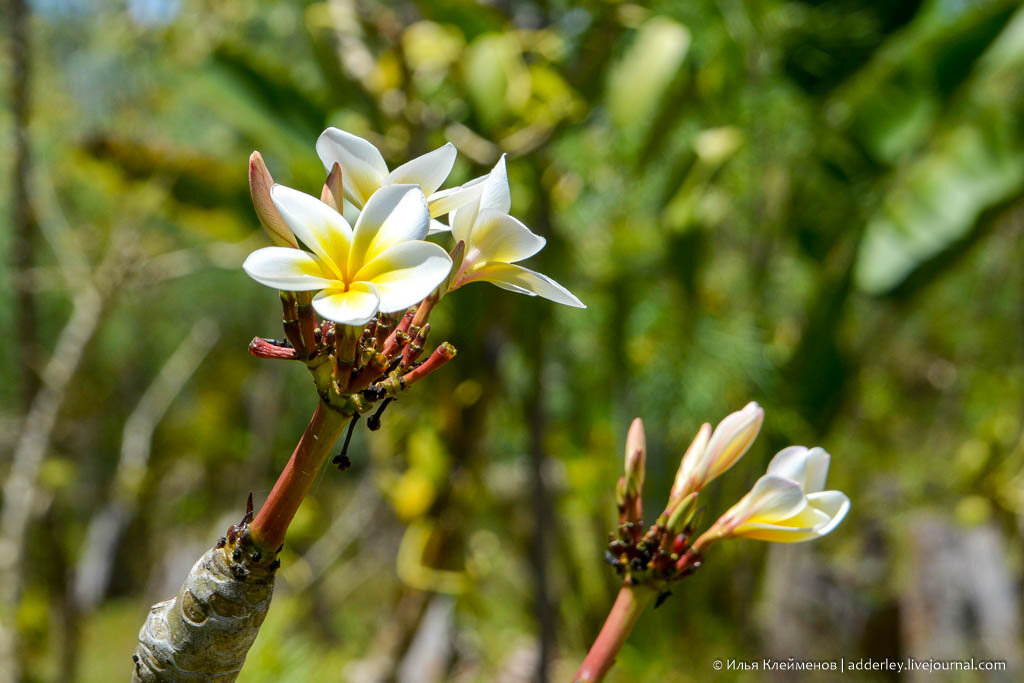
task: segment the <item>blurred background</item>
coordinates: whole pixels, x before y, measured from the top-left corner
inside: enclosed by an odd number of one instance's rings
[[[313,142],[331,124],[373,140],[392,166],[451,140],[461,152],[449,185],[480,175],[507,151],[514,212],[549,244],[527,264],[561,281],[590,306],[582,312],[475,283],[445,301],[433,317],[435,340],[455,343],[459,358],[390,408],[378,433],[356,430],[350,472],[325,471],[290,530],[274,604],[240,681],[568,681],[615,598],[616,576],[602,560],[628,421],[643,416],[649,443],[647,509],[664,504],[678,460],[698,427],[756,399],[768,412],[758,444],[706,496],[708,522],[743,495],[779,447],[822,444],[834,455],[829,483],[854,501],[848,520],[822,542],[794,547],[739,541],[716,546],[701,570],[643,618],[610,677],[614,681],[713,681],[712,658],[970,658],[1009,661],[1003,675],[963,674],[952,680],[1020,680],[1024,487],[1024,9],[996,0],[629,2],[145,0],[7,0],[2,21],[0,368],[0,477],[4,478],[0,573],[7,627],[26,681],[123,681],[147,607],[174,594],[192,563],[242,514],[246,495],[264,498],[313,410],[315,395],[302,365],[253,359],[245,349],[253,335],[281,336],[277,294],[249,280],[238,267],[248,252],[267,243],[248,202],[247,155],[261,149],[276,180],[315,194],[324,178]]]

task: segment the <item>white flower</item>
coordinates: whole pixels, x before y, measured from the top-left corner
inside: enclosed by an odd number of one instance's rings
[[[282,185],[275,185],[271,191],[272,201],[289,228],[313,253],[286,247],[267,247],[251,253],[243,265],[245,272],[262,284],[286,291],[320,291],[313,299],[314,310],[322,317],[345,325],[362,326],[379,311],[386,313],[400,311],[424,299],[445,279],[451,269],[451,259],[441,247],[422,240],[428,233],[429,215],[425,198],[420,188],[412,185],[390,185],[374,193],[363,206],[354,229],[342,215],[318,199]]]
[[[586,307],[579,299],[551,278],[516,264],[540,251],[546,243],[545,239],[533,233],[522,223],[508,214],[511,204],[504,154],[489,174],[464,185],[459,189],[463,194],[472,193],[471,200],[451,213],[450,223],[454,240],[465,242],[465,256],[449,288],[454,289],[473,281],[487,281],[507,290],[532,296],[537,295],[565,305],[582,308]]]
[[[472,198],[475,192],[472,183],[440,192],[437,191],[450,173],[457,155],[456,147],[450,143],[410,161],[390,171],[379,150],[367,140],[333,127],[325,130],[317,140],[316,149],[327,171],[331,171],[336,162],[341,168],[345,202],[343,209],[346,218],[351,222],[378,189],[397,184],[418,185],[426,196],[431,218],[446,214]],[[448,227],[438,221],[430,221],[430,233],[448,231]]]
[[[823,491],[830,460],[829,454],[820,447],[811,449],[801,446],[792,446],[779,452],[769,464],[766,474],[757,481],[751,491],[715,523],[708,533],[713,537],[744,537],[775,542],[799,542],[821,537],[832,531],[843,519],[849,510],[850,502],[846,495],[838,491]]]

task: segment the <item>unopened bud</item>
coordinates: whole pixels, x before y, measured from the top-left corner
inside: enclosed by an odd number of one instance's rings
[[[321,193],[321,201],[330,206],[340,213],[344,211],[344,204],[342,184],[342,171],[338,162],[335,162],[326,180]]]
[[[703,425],[697,436],[684,456],[673,486],[672,497],[682,496],[692,492],[701,490],[706,484],[729,469],[749,448],[757,436],[764,418],[764,410],[755,402],[750,402],[742,410],[732,413],[721,421],[709,436],[709,425]]]
[[[616,489],[616,504],[619,509],[624,509],[627,503],[626,498],[627,498],[626,489],[626,481],[624,477],[620,477],[617,482]]]
[[[280,246],[298,248],[298,243],[294,235],[281,216],[271,199],[271,189],[275,183],[267,168],[261,155],[258,151],[254,151],[250,157],[249,166],[249,178],[250,192],[254,208],[260,222],[268,236],[275,245]]]
[[[459,271],[465,257],[466,251],[466,245],[465,241],[459,240],[450,251],[449,255],[452,260],[452,265],[445,279],[439,286],[437,290],[442,296],[450,290],[453,279]]]
[[[627,436],[625,450],[625,466],[626,492],[628,496],[633,497],[639,496],[643,486],[645,470],[646,448],[643,424],[641,418],[635,418],[630,427]]]
[[[712,480],[730,468],[749,449],[760,430],[764,417],[764,410],[755,402],[750,402],[742,410],[732,413],[720,422],[714,431],[705,452],[704,462],[705,482]]]
[[[667,528],[671,534],[676,535],[684,532],[686,528],[692,520],[697,510],[697,492],[692,492],[679,502],[671,512],[668,519]]]
[[[701,427],[685,453],[680,463],[670,495],[670,500],[678,498],[698,489],[695,479],[696,470],[703,457],[710,439],[712,431],[710,423],[704,423]]]

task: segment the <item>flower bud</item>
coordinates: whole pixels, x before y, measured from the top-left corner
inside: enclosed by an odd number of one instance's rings
[[[755,402],[750,402],[741,410],[733,413],[720,422],[714,431],[705,452],[704,463],[705,483],[715,478],[730,468],[750,447],[758,434],[764,419],[764,410]]]
[[[684,532],[686,528],[692,520],[697,510],[697,492],[692,492],[679,502],[671,512],[668,518],[667,529],[673,536]]]
[[[684,456],[672,490],[672,497],[682,496],[694,491],[699,491],[709,482],[727,470],[746,452],[757,436],[764,418],[764,410],[755,402],[750,402],[741,410],[731,414],[721,421],[708,437],[709,425],[703,425],[697,436]]]
[[[254,151],[250,157],[249,168],[249,176],[250,192],[254,208],[262,226],[274,245],[279,246],[298,248],[298,243],[292,231],[284,221],[271,199],[271,189],[275,183],[267,168],[261,155],[258,151]]]
[[[625,464],[626,494],[631,497],[638,497],[642,489],[644,480],[646,453],[645,435],[642,420],[636,417],[630,426],[627,436],[625,450]]]
[[[694,474],[706,450],[712,431],[709,423],[704,423],[685,453],[680,463],[670,495],[670,501],[698,490],[697,483],[694,479]]]
[[[327,177],[321,193],[321,201],[330,206],[340,213],[344,211],[344,198],[342,184],[342,170],[338,162],[335,162],[330,172]]]

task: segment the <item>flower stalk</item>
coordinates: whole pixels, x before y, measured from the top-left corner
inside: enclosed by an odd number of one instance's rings
[[[346,418],[320,401],[317,406],[311,420],[292,455],[267,498],[250,526],[250,531],[254,544],[264,552],[277,550],[284,541],[286,531],[301,503],[321,469],[346,422]]]
[[[586,683],[603,680],[615,661],[617,655],[646,607],[658,595],[655,590],[647,586],[637,586],[623,585],[609,614],[598,636],[573,679],[575,683]]]

